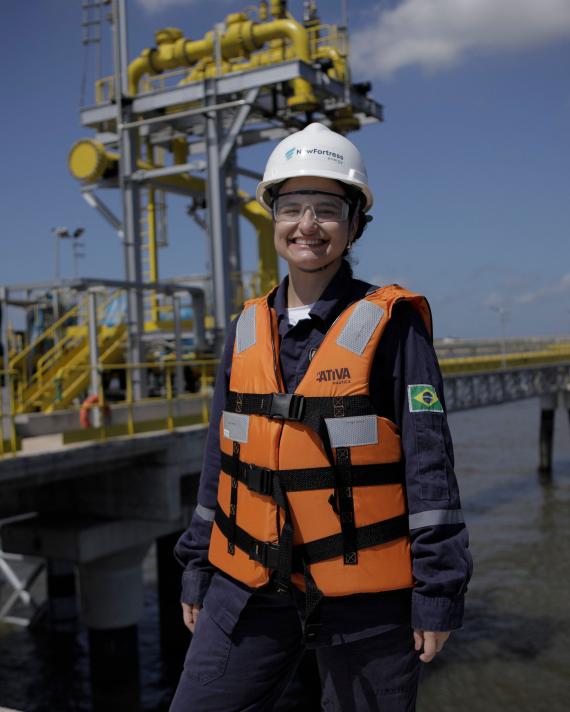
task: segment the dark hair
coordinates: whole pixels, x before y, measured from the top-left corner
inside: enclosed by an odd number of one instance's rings
[[[361,237],[368,223],[373,219],[372,216],[366,214],[363,209],[365,198],[362,192],[357,188],[339,181],[346,195],[350,202],[350,207],[348,219],[350,225],[356,213],[358,219],[357,228],[352,241],[353,243]]]

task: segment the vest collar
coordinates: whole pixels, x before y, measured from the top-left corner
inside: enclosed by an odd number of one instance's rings
[[[353,301],[351,285],[353,280],[351,267],[344,259],[340,267],[335,274],[310,312],[310,316],[318,318],[325,324],[330,323],[336,318],[341,311]],[[279,285],[271,305],[276,311],[280,335],[288,323],[287,314],[287,295],[289,278],[287,275]]]

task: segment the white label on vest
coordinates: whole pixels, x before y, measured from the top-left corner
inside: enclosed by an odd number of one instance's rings
[[[375,415],[366,415],[364,416],[358,416],[339,418],[324,418],[328,432],[332,448],[343,447],[350,447],[366,445],[377,444],[378,440],[377,420]]]
[[[241,443],[248,443],[249,415],[247,415],[223,411],[223,433],[225,438]]]

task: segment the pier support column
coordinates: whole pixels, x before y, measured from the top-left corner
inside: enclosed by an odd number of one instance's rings
[[[48,625],[53,630],[59,632],[67,632],[75,629],[78,613],[76,596],[75,567],[72,561],[52,558],[47,560]]]
[[[183,569],[176,560],[173,553],[174,547],[182,531],[156,538],[157,583],[159,604],[161,648],[164,660],[172,663],[178,676],[190,641],[190,634],[183,622],[180,599],[182,575]]]
[[[135,712],[140,709],[139,686],[138,623],[143,613],[143,583],[142,562],[149,545],[142,545],[80,565],[79,570],[82,619],[89,629],[90,661],[94,709],[101,712],[123,712],[127,710]]]
[[[552,457],[555,413],[557,404],[557,394],[541,396],[540,403],[541,409],[539,443],[539,474],[542,481],[550,481],[552,472]]]
[[[563,406],[566,410],[568,414],[569,422],[570,425],[570,384],[566,387],[569,389],[562,393],[562,398]]]

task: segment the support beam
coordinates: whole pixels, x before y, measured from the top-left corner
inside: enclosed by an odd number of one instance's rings
[[[97,310],[97,288],[90,288],[88,294],[88,314],[90,377],[90,394],[94,396],[99,394],[99,360],[98,337]],[[92,409],[91,414],[91,425],[96,428],[101,426],[101,414],[99,406],[95,405]]]
[[[207,143],[208,177],[208,218],[211,248],[211,270],[213,278],[215,313],[215,344],[216,356],[222,353],[225,330],[229,323],[231,312],[231,297],[225,186],[225,172],[220,162],[220,141],[221,129],[218,111],[205,114],[205,128]],[[205,81],[206,103],[216,104],[216,80],[209,79]]]
[[[132,116],[131,101],[125,101],[127,94],[128,57],[126,26],[126,9],[125,0],[113,0],[113,16],[114,71],[120,161],[119,162],[119,180],[123,202],[123,212],[125,277],[127,281],[139,283],[143,281],[141,232],[139,219],[141,206],[139,185],[131,179],[137,168],[137,129],[121,127],[129,123]],[[127,291],[127,318],[129,363],[136,364],[144,361],[142,338],[144,327],[144,310],[142,289],[132,288]],[[146,393],[146,385],[143,371],[135,367],[132,372],[133,394],[135,400],[140,400]]]
[[[182,339],[181,298],[186,294],[177,292],[172,295],[173,319],[175,350],[175,359],[177,363],[175,367],[175,388],[177,397],[184,392],[184,373],[183,366],[181,362],[182,358]]]
[[[90,206],[98,211],[106,221],[110,224],[112,228],[116,230],[121,241],[124,239],[123,226],[121,222],[102,200],[91,190],[84,190],[82,193],[83,198]]]
[[[220,164],[223,166],[234,147],[236,139],[243,127],[250,113],[252,105],[255,101],[259,93],[259,87],[254,87],[248,91],[245,101],[246,103],[239,108],[236,113],[233,121],[225,138],[220,150]]]

